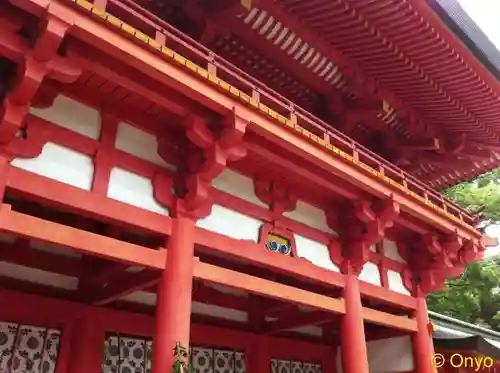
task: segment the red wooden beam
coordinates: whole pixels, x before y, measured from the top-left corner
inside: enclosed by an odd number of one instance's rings
[[[93,294],[89,294],[86,300],[89,303],[95,305],[105,305],[138,291],[156,284],[159,280],[160,273],[156,271],[144,270],[135,274],[127,274],[123,278],[119,278],[114,281]]]
[[[293,304],[274,302],[265,306],[264,306],[262,311],[265,315],[265,316],[278,319],[282,319],[288,317],[292,313],[298,312],[297,306]]]
[[[8,174],[7,186],[13,191],[29,197],[44,204],[58,207],[62,206],[69,211],[92,218],[126,227],[130,227],[151,233],[170,236],[171,226],[171,218],[161,215],[111,199],[106,196],[100,196],[78,188],[71,187],[65,184],[19,169],[11,167]]]
[[[244,312],[249,312],[249,297],[224,293],[213,288],[199,283],[196,283],[193,289],[193,296],[192,294],[193,301],[197,302]],[[157,290],[157,286],[155,285],[143,291],[154,293],[156,294]]]
[[[98,286],[108,284],[112,282],[117,278],[121,278],[119,277],[122,276],[126,269],[131,266],[126,264],[120,263],[110,263],[103,268],[99,271],[93,274],[89,274],[89,279],[88,277],[89,284],[93,284]]]
[[[122,64],[117,64],[117,61],[105,54],[100,53],[96,50],[78,41],[73,41],[68,48],[68,55],[81,63],[88,70],[126,89],[150,100],[176,115],[183,117],[190,113],[197,111],[203,114],[203,109],[196,104],[180,95],[170,88],[164,86],[159,92],[158,87],[158,82],[145,75]],[[94,59],[87,56],[96,56]]]
[[[325,176],[311,170],[311,167],[308,167],[305,161],[299,158],[300,163],[291,160],[289,156],[283,156],[260,145],[253,142],[249,142],[248,147],[249,151],[264,158],[268,161],[276,164],[278,167],[290,170],[297,175],[297,176],[314,183],[337,195],[351,199],[357,199],[365,194],[361,191],[350,188],[348,184],[340,180],[333,182],[326,179]],[[321,172],[324,170],[318,170]]]
[[[80,277],[83,271],[82,264],[80,260],[38,250],[29,246],[29,242],[23,240],[18,240],[15,244],[0,243],[0,261],[33,268],[62,275],[73,277]]]
[[[200,286],[196,286],[193,290],[193,301],[206,304],[214,305],[220,307],[237,310],[239,311],[248,312],[249,308],[249,298],[244,296],[238,296],[221,292],[211,287],[202,285]]]
[[[113,260],[155,269],[163,269],[165,261],[166,252],[155,250],[124,242],[48,221],[12,211],[9,205],[4,204],[0,206],[0,231],[7,232],[17,236],[32,238],[89,255],[97,256]]]
[[[71,300],[77,300],[76,293],[70,290],[59,288],[52,286],[40,284],[24,280],[16,279],[4,276],[0,276],[0,291],[2,290],[1,288],[22,292],[46,296],[49,297],[66,299]],[[29,312],[35,312],[33,307]],[[10,308],[8,307],[0,307],[3,308]],[[8,302],[4,303],[8,305]]]

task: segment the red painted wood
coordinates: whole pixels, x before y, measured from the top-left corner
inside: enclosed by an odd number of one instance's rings
[[[154,372],[165,372],[173,366],[174,358],[171,353],[178,342],[185,347],[189,346],[191,305],[193,276],[193,269],[195,222],[186,216],[177,216],[173,222],[173,230],[167,244],[168,254],[165,269],[162,271],[157,295],[156,326],[155,330],[152,368]]]
[[[59,347],[58,359],[55,373],[63,373],[70,372],[69,367],[71,363],[70,361],[72,357],[72,347],[71,345],[74,338],[75,322],[73,321],[68,321],[62,325],[61,330],[60,349]]]
[[[387,270],[393,268],[401,273],[407,267],[384,257],[382,253],[368,253],[366,258],[378,264],[381,271],[384,288],[376,288],[361,284],[349,274],[345,276],[318,268],[310,263],[271,255],[263,250],[262,243],[240,242],[190,226],[189,240],[177,242],[176,231],[179,217],[175,219],[172,227],[172,219],[138,209],[106,198],[111,167],[118,166],[152,179],[156,201],[166,207],[174,207],[170,188],[179,178],[160,168],[112,148],[118,118],[103,117],[103,131],[100,141],[95,141],[61,128],[57,129],[40,119],[33,118],[26,113],[26,105],[23,110],[6,112],[9,126],[0,131],[8,138],[20,123],[19,118],[27,117],[28,139],[12,139],[13,146],[8,145],[6,154],[36,156],[47,141],[53,141],[92,157],[95,163],[95,173],[91,192],[85,192],[16,169],[2,170],[7,176],[8,192],[29,198],[102,221],[140,229],[169,239],[169,254],[167,258],[167,271],[163,271],[157,317],[155,340],[165,342],[158,350],[169,351],[176,340],[186,344],[189,340],[189,307],[191,300],[191,276],[182,276],[184,270],[192,265],[194,243],[202,245],[208,252],[220,254],[258,266],[327,285],[333,288],[344,288],[345,301],[350,310],[342,321],[343,337],[353,345],[344,342],[345,355],[355,362],[348,363],[345,356],[346,373],[368,371],[363,359],[358,357],[365,355],[362,325],[361,295],[412,308],[419,307],[413,298],[393,293],[387,290]],[[279,216],[276,200],[271,201],[272,213],[217,191],[207,200],[211,182],[226,166],[228,160],[234,161],[245,154],[242,139],[247,127],[275,142],[273,146],[288,147],[291,142],[300,144],[293,157],[307,153],[307,163],[302,160],[300,172],[315,175],[320,168],[318,158],[323,161],[321,175],[315,178],[329,194],[332,190],[350,199],[370,193],[379,197],[394,195],[392,189],[385,189],[362,173],[348,181],[364,192],[348,190],[346,182],[336,183],[330,171],[342,173],[344,180],[351,169],[341,162],[334,162],[308,144],[277,128],[243,106],[237,106],[237,115],[227,115],[227,111],[234,108],[234,101],[218,93],[174,68],[153,58],[150,52],[135,49],[105,29],[59,5],[49,8],[49,12],[58,13],[57,9],[64,9],[75,18],[76,35],[101,48],[105,47],[119,57],[124,51],[137,57],[129,64],[135,68],[147,66],[144,70],[150,77],[183,92],[224,115],[224,119],[213,124],[225,126],[220,137],[216,139],[208,129],[207,116],[193,117],[180,121],[179,125],[189,127],[188,136],[209,161],[197,163],[198,171],[188,176],[186,204],[193,210],[199,210],[204,202],[227,204],[242,212],[248,211],[268,223],[279,223],[278,229],[288,234],[294,232],[330,245],[330,237],[326,234]],[[22,236],[38,235],[48,241],[60,242],[55,238],[69,235],[69,230],[13,212],[3,213],[3,228]],[[93,308],[75,308],[81,319],[75,321],[75,335],[82,331],[82,340],[97,346],[98,337],[88,330],[89,320],[96,321],[102,315]],[[445,230],[451,230],[454,226],[448,222],[435,217],[432,213],[398,194],[396,198],[405,204],[405,214],[419,212],[424,231],[434,224],[442,224]],[[98,352],[85,350],[82,342],[74,342],[72,349],[87,362],[68,370],[94,371]],[[138,111],[148,108],[147,100],[132,96],[123,87],[119,87],[120,97],[115,96],[115,105],[127,107],[135,104]],[[133,91],[149,95],[151,90],[142,89],[131,80],[132,74],[122,78],[115,73],[115,79]],[[161,105],[185,114],[188,106],[163,99]],[[106,295],[105,300],[114,299],[132,288],[127,284],[127,289],[111,287],[115,293]],[[90,76],[86,83],[90,93],[101,83],[96,76]],[[47,56],[47,45],[42,38],[42,44],[33,51],[39,58]],[[171,361],[156,358],[155,370],[165,371]],[[98,42],[88,36],[93,32],[108,35]],[[75,249],[80,249],[79,243],[74,240],[69,244],[67,239],[62,243]],[[126,258],[130,265],[139,262],[140,255],[136,254],[134,260]],[[24,313],[23,318],[34,320],[39,316]],[[174,259],[181,247],[184,251],[182,259]],[[166,143],[160,136],[160,148],[164,151]],[[99,256],[104,253],[104,247],[101,252],[86,250]],[[133,327],[152,330],[152,325]],[[112,74],[108,69],[101,70],[101,75]],[[14,93],[25,99],[33,95]],[[32,4],[42,5],[42,0],[33,0]],[[32,255],[26,262],[35,265]],[[353,153],[359,157],[360,151],[354,147]],[[58,322],[45,315],[47,322]],[[283,210],[292,208],[284,205],[279,207]],[[234,340],[234,344],[248,343]],[[42,226],[53,233],[44,232]],[[22,261],[13,256],[12,261]],[[39,85],[41,80],[32,78]],[[105,242],[117,244],[117,240]],[[31,185],[24,185],[30,181],[35,183]],[[169,144],[179,139],[174,137]],[[163,266],[152,266],[163,270]]]
[[[73,332],[73,336],[81,336],[80,342],[72,343],[70,355],[70,366],[67,371],[61,366],[57,373],[69,373],[81,369],[74,365],[82,364],[82,369],[87,366],[86,372],[99,372],[104,340],[104,330],[124,334],[150,337],[154,335],[155,322],[153,317],[130,312],[119,311],[106,308],[91,306],[10,291],[0,288],[0,300],[9,299],[9,307],[0,307],[0,320],[8,320],[42,326],[63,327],[68,322],[80,323]],[[192,345],[205,345],[231,348],[245,351],[249,356],[255,356],[253,351],[263,342],[270,348],[266,350],[270,357],[283,359],[318,362],[325,366],[327,361],[333,357],[331,346],[280,338],[260,336],[250,333],[192,323],[190,340]],[[93,345],[82,350],[85,341],[89,342],[93,340]],[[30,317],[26,318],[27,310],[32,310],[35,306],[39,312],[29,312]],[[91,360],[83,362],[83,356],[87,356]],[[97,353],[99,357],[99,366],[96,370],[97,362]],[[263,368],[269,369],[269,365],[263,363]],[[88,330],[82,331],[84,325],[87,325]],[[61,354],[68,353],[63,350]]]
[[[341,340],[341,355],[343,370],[344,373],[369,373],[367,349],[365,338],[365,331],[363,323],[362,307],[359,289],[359,281],[347,263],[346,274],[346,284],[343,294],[345,300],[346,310],[346,314],[342,317],[340,330]]]
[[[81,318],[78,318],[73,321],[72,337],[70,345],[70,356],[68,360],[67,372],[76,373],[101,372],[103,348],[105,337],[105,324],[96,323],[94,319],[84,314]]]
[[[433,373],[435,369],[432,365],[432,356],[433,352],[431,332],[429,326],[425,296],[419,296],[417,299],[417,308],[415,311],[415,317],[418,327],[418,331],[412,335],[413,355],[417,373]]]
[[[94,172],[92,184],[92,192],[105,196],[107,196],[112,167],[116,164],[113,156],[116,151],[115,144],[119,120],[110,116],[101,114],[101,134],[100,141],[101,145],[99,149],[95,154],[94,159]]]

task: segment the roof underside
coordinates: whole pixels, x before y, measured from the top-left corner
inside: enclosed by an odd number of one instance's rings
[[[500,109],[498,80],[464,43],[426,2],[419,0],[313,0],[309,1],[293,0],[253,1],[250,10],[242,8],[237,0],[134,0],[171,23],[277,91],[377,153],[435,188],[440,189],[474,177],[499,165]],[[452,17],[445,20],[450,25]]]

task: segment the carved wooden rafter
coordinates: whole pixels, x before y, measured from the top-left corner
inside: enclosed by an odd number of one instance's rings
[[[23,40],[19,40],[16,46],[22,57],[17,62],[18,64],[13,88],[5,95],[0,116],[0,144],[5,145],[11,141],[22,126],[27,115],[31,104],[45,77],[64,83],[72,83],[79,77],[82,71],[73,61],[58,55],[58,50],[70,26],[64,21],[53,16],[47,16],[40,25],[40,31],[32,48]],[[18,39],[16,35],[12,35],[13,39]]]
[[[420,239],[412,240],[413,244],[407,242],[398,242],[398,248],[399,254],[410,264],[403,274],[403,280],[406,287],[420,293],[426,294],[444,289],[446,279],[460,276],[464,271],[466,265],[482,258],[485,248],[482,242],[475,240],[471,240],[465,241],[456,234],[444,235],[434,233],[430,233],[420,237]]]
[[[381,240],[385,235],[386,230],[394,225],[395,220],[399,215],[400,208],[398,203],[391,198],[372,202],[367,200],[358,200],[350,203],[340,219],[339,215],[327,214],[328,223],[331,227],[340,226],[340,237],[332,239],[329,249],[332,261],[344,271],[348,266],[358,274],[369,259],[370,247]]]
[[[207,43],[213,39],[216,35],[225,34],[229,31],[214,20],[220,17],[235,17],[243,14],[248,11],[252,1],[238,0],[204,0],[200,1],[190,0],[184,1],[184,8],[189,18],[191,19],[201,26],[198,39],[203,43]]]
[[[220,14],[235,16],[241,15],[250,10],[251,5],[252,1],[246,0],[202,0],[197,2],[198,4],[198,8],[203,11],[204,15],[209,15],[213,14],[222,15]],[[193,4],[193,0],[188,0],[187,3]]]

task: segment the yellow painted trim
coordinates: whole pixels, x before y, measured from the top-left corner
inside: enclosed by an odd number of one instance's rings
[[[265,105],[251,98],[246,94],[235,87],[211,74],[206,70],[165,46],[158,47],[158,42],[112,15],[94,6],[86,0],[70,0],[74,3],[93,14],[97,15],[107,23],[124,31],[156,50],[159,50],[167,57],[195,72],[201,77],[227,91],[233,95],[239,97],[242,102],[249,104],[259,110],[265,115],[293,129],[305,137],[312,140],[322,146],[333,154],[337,155],[375,176],[380,180],[385,182],[402,191],[407,195],[416,199],[435,210],[444,216],[464,226],[471,227],[457,217],[393,180],[379,173],[378,171],[354,158],[348,154],[332,145],[323,141],[318,137]],[[383,109],[387,112],[390,108],[387,102],[383,101]],[[243,1],[241,2],[247,5],[251,4],[251,1]]]

